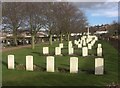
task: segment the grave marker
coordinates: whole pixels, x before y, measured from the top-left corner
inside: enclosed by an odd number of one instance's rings
[[[88,49],[92,49],[92,45],[90,44],[88,44]]]
[[[82,56],[88,56],[88,48],[87,47],[83,47],[82,50]]]
[[[82,44],[78,44],[78,48],[82,48]]]
[[[97,56],[102,56],[102,48],[97,48]]]
[[[63,48],[63,43],[60,43],[59,46],[61,48]]]
[[[49,47],[43,47],[43,52],[44,56],[45,54],[49,54]]]
[[[27,56],[26,57],[26,70],[33,71],[33,56],[29,55]]]
[[[61,55],[61,48],[59,47],[55,47],[55,55]]]
[[[78,73],[78,57],[70,57],[70,73]]]
[[[46,67],[47,72],[54,72],[54,57],[52,56],[47,56],[47,59],[46,62],[47,60],[46,64],[47,62]]]
[[[14,69],[14,55],[8,55],[8,69]]]
[[[68,54],[71,55],[74,53],[74,48],[68,48]]]
[[[98,48],[102,48],[102,45],[100,44],[98,44]]]
[[[98,75],[103,75],[104,73],[104,59],[102,58],[95,58],[95,74]]]

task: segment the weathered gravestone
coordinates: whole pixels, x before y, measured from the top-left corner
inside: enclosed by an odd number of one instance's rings
[[[61,55],[61,48],[59,47],[55,47],[55,55]]]
[[[70,48],[72,47],[68,48],[68,53],[69,55],[73,55],[74,53],[74,48]]]
[[[14,55],[8,55],[8,69],[14,69]]]
[[[26,57],[26,70],[31,71],[33,71],[33,56],[29,55],[27,56]]]
[[[103,75],[104,73],[104,59],[102,58],[95,58],[95,74],[98,75]]]
[[[83,46],[86,46],[86,42],[87,41],[83,40]]]
[[[92,45],[90,44],[88,44],[88,49],[92,49]]]
[[[78,44],[78,48],[82,48],[82,44]]]
[[[98,44],[98,48],[102,48],[102,45],[100,44]]]
[[[46,64],[47,62],[46,67],[47,72],[54,72],[54,57],[52,56],[47,56],[47,59],[46,62],[47,60]]]
[[[49,47],[43,47],[43,54],[49,54]]]
[[[88,56],[88,48],[87,47],[83,47],[82,50],[82,56]]]
[[[72,41],[69,41],[68,46],[68,48],[72,48]]]
[[[102,56],[102,48],[97,48],[97,56]]]
[[[61,48],[63,48],[63,43],[60,43],[59,46]]]
[[[78,57],[70,57],[70,73],[78,73]]]

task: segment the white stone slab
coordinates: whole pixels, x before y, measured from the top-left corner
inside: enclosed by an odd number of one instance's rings
[[[102,48],[97,48],[97,56],[102,56]]]
[[[90,44],[88,44],[88,49],[92,49],[92,45]]]
[[[8,69],[14,69],[14,55],[8,55]]]
[[[104,73],[104,59],[102,58],[95,58],[95,74],[98,75],[103,75]]]
[[[43,54],[49,54],[49,47],[43,47]]]
[[[72,43],[72,41],[69,41],[69,43]]]
[[[69,55],[73,55],[74,53],[74,48],[68,48],[68,53]]]
[[[47,60],[46,64],[47,62],[46,67],[47,72],[54,72],[54,57],[52,56],[47,56],[47,59],[46,62]]]
[[[98,39],[97,35],[96,37],[95,35],[95,41],[99,40]]]
[[[59,47],[55,47],[55,55],[61,55],[61,48]]]
[[[26,70],[31,71],[33,71],[33,56],[29,55],[27,56],[26,57]]]
[[[87,47],[83,47],[82,50],[82,56],[88,56],[88,48]]]
[[[92,40],[91,43],[92,46],[94,46],[95,42],[95,40]]]
[[[73,42],[69,41],[68,46],[70,48],[72,48],[72,43]]]
[[[84,39],[83,44],[83,46],[86,46],[86,41]]]
[[[82,48],[82,44],[78,44],[78,48]]]
[[[78,73],[78,57],[70,57],[70,73]]]
[[[63,43],[60,43],[59,46],[61,48],[63,48]]]
[[[74,44],[78,45],[79,41],[75,40],[74,39]]]
[[[98,44],[98,48],[102,48],[102,45],[100,44]]]

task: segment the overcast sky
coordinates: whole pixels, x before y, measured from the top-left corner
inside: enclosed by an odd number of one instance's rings
[[[118,3],[116,2],[80,2],[78,3],[74,2],[74,6],[75,5],[81,9],[85,14],[87,18],[90,25],[104,24],[108,24],[113,22],[114,20],[118,22]]]

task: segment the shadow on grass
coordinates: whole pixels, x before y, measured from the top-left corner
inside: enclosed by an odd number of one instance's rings
[[[68,68],[58,67],[56,69],[57,72],[68,73],[69,73],[70,70]]]
[[[83,70],[79,70],[88,74],[95,74],[95,70],[93,69],[81,69]],[[105,72],[104,70],[104,74],[107,74],[106,70]]]
[[[36,54],[40,56],[40,55],[44,55],[42,53],[38,52],[33,52],[31,53]]]
[[[7,69],[7,65],[8,66],[6,62],[2,61],[2,63]]]
[[[8,65],[6,62],[2,61],[2,63],[7,69]],[[20,63],[15,62],[15,65],[18,65]]]
[[[88,74],[94,74],[95,72],[95,70],[91,69],[81,69],[83,70],[79,70]]]
[[[34,54],[41,56],[54,56],[55,53],[53,52],[49,54],[44,54],[40,52],[31,52]]]

